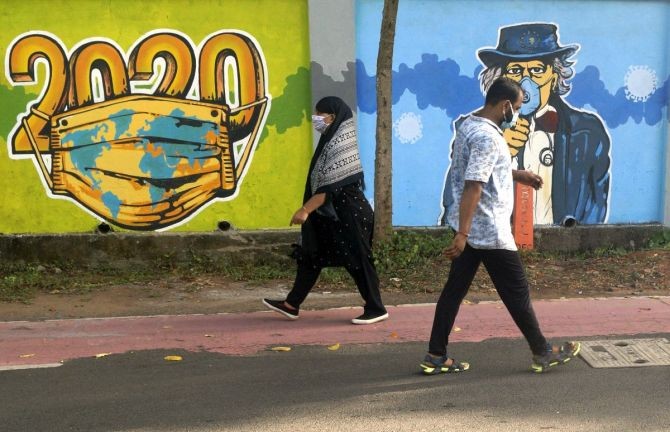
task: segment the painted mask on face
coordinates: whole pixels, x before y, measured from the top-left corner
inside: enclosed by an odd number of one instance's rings
[[[248,158],[247,149],[235,151],[232,120],[234,115],[228,107],[195,101],[181,101],[153,96],[133,95],[67,111],[52,118],[51,135],[52,168],[50,174],[50,186],[54,194],[70,196],[95,214],[119,226],[138,230],[158,229],[174,224],[191,215],[203,205],[214,198],[231,196],[235,191]],[[260,125],[256,120],[250,139],[254,139]],[[258,107],[262,110],[265,105],[264,101]]]
[[[532,114],[539,108],[540,104],[540,88],[538,84],[528,77],[524,77],[519,83],[523,91],[523,103],[520,109],[520,114],[524,116],[528,116]]]
[[[37,104],[20,121],[20,127],[12,137],[12,147],[24,153],[32,152],[43,180],[50,193],[67,197],[94,215],[115,225],[134,230],[159,230],[186,220],[214,199],[234,196],[251,160],[266,118],[267,104],[264,58],[253,40],[239,33],[225,31],[210,35],[198,51],[198,64],[191,44],[181,36],[167,33],[153,34],[139,41],[127,60],[115,46],[104,40],[81,44],[67,59],[60,42],[45,35],[32,35],[19,39],[8,53],[6,66],[12,82],[34,80],[32,69],[36,58],[46,59],[50,66],[49,86]],[[157,73],[152,68],[153,60],[165,54],[169,71],[152,94],[132,93],[128,74],[144,81]],[[198,78],[199,101],[186,98],[196,74]],[[230,106],[227,82],[234,78],[236,106]],[[237,78],[229,76],[226,60],[235,59]],[[100,70],[101,81],[99,87],[91,82],[92,70]],[[100,88],[101,103],[94,96],[94,87]]]

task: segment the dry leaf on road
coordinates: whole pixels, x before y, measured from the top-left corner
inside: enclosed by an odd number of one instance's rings
[[[164,356],[164,360],[169,361],[182,361],[182,357],[177,355],[170,355],[165,357]]]

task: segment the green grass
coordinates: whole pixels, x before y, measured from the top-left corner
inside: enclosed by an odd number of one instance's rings
[[[375,245],[375,264],[380,274],[394,274],[400,277],[416,272],[417,268],[427,265],[440,257],[443,250],[450,245],[453,237],[449,231],[442,231],[435,235],[413,231],[395,231],[388,241]]]
[[[670,229],[664,229],[663,231],[652,238],[649,244],[649,248],[659,249],[663,249],[667,250],[670,249]]]
[[[30,301],[34,296],[36,291],[34,286],[23,278],[22,275],[10,274],[3,276],[0,280],[0,300],[7,302],[13,302],[30,303]]]
[[[37,293],[72,294],[86,294],[111,284],[137,283],[152,279],[150,274],[130,269],[122,271],[109,268],[81,269],[62,263],[58,265],[44,265],[32,264],[28,265],[12,264],[0,264],[0,301],[29,303]]]
[[[113,285],[146,283],[171,277],[178,277],[188,281],[202,275],[214,275],[236,281],[248,281],[265,282],[277,280],[291,280],[295,274],[295,263],[279,250],[267,252],[226,254],[213,257],[191,251],[186,261],[169,254],[143,266],[127,266],[122,269],[102,265],[94,267],[83,268],[74,263],[28,264],[0,263],[0,301],[29,303],[39,293],[86,294]],[[435,287],[437,280],[440,284],[447,278],[450,261],[440,254],[452,242],[452,235],[446,230],[420,232],[408,230],[397,230],[387,242],[375,244],[375,262],[382,285],[387,289],[397,289],[411,292],[424,289],[428,286]],[[531,251],[522,251],[524,262],[530,264],[552,260],[587,259],[625,256],[632,252],[626,248],[603,247],[591,251],[575,253],[554,253]],[[320,281],[327,284],[350,284],[350,278],[345,269],[324,269]],[[670,230],[666,229],[649,241],[648,249],[670,250]]]

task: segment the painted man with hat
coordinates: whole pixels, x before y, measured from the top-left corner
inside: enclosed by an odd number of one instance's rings
[[[496,78],[505,76],[518,82],[524,91],[524,98],[517,124],[503,133],[518,168],[531,171],[541,176],[545,186],[534,193],[534,224],[590,224],[606,222],[610,184],[610,138],[601,120],[595,113],[575,109],[562,98],[572,89],[568,81],[574,74],[572,56],[580,49],[577,44],[563,46],[559,45],[557,25],[547,23],[524,23],[500,28],[497,48],[481,48],[477,54],[485,68],[480,75],[481,87],[485,93]],[[456,127],[463,120],[457,119]]]

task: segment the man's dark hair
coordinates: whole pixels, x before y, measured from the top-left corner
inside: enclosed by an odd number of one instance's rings
[[[487,92],[485,102],[486,105],[494,105],[501,101],[508,100],[515,102],[522,90],[521,86],[515,81],[506,77],[499,77],[492,83]]]

